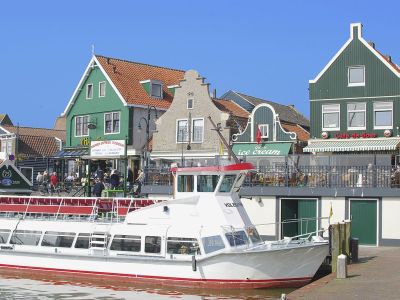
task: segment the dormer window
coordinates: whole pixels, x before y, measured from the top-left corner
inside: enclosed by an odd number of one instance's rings
[[[352,67],[348,67],[348,86],[365,86],[365,66],[350,66]]]
[[[154,97],[158,98],[162,98],[162,84],[157,82],[151,82],[151,96]]]
[[[161,81],[155,80],[143,80],[145,81],[140,81],[140,82],[142,85],[147,94],[151,97],[162,99],[163,97],[163,85]]]

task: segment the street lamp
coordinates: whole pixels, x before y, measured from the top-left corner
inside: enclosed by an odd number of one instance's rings
[[[145,122],[146,130],[146,135],[145,154],[144,160],[145,162],[145,167],[148,168],[148,163],[149,165],[148,158],[148,144],[150,133],[150,126],[151,112],[152,108],[155,112],[155,119],[159,118],[158,117],[157,114],[157,110],[155,106],[150,106],[150,104],[147,108],[147,118],[143,117],[141,117],[138,123],[138,129],[140,132],[142,128],[141,126],[141,122],[143,121]]]

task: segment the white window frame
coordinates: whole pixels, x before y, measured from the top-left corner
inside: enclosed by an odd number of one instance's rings
[[[1,139],[1,147],[0,152],[4,152],[7,156],[8,155],[12,154],[13,150],[13,140],[16,138],[4,138],[6,139]]]
[[[378,102],[373,102],[373,115],[374,129],[392,129],[393,127],[393,102],[387,101],[376,101]],[[375,115],[376,111],[391,111],[391,125],[379,126],[376,125],[376,120]],[[391,108],[389,109],[376,109],[376,104],[383,104],[381,103],[390,104]]]
[[[99,82],[99,87],[98,94],[99,98],[105,97],[106,95],[106,81],[103,81]],[[101,85],[104,84],[104,95],[101,95]]]
[[[90,83],[86,85],[86,99],[93,99],[93,83]],[[90,98],[89,95],[89,86],[91,86],[91,94],[92,94]]]
[[[189,126],[188,128],[189,124],[188,119],[177,119],[176,122],[176,132],[175,136],[176,138],[176,142],[177,144],[188,143],[189,141],[189,131],[188,133]],[[179,128],[178,126],[180,121],[186,121],[187,139],[188,140],[183,141],[179,141],[178,138],[178,128]]]
[[[191,143],[195,144],[199,144],[204,142],[204,124],[205,126],[204,118],[193,118],[191,122],[191,126],[192,130],[191,135]],[[194,138],[194,121],[197,120],[201,120],[203,121],[202,132],[202,137],[201,141],[195,141]]]
[[[259,124],[258,127],[260,129],[261,133],[261,138],[269,138],[269,124]]]
[[[360,86],[365,86],[365,66],[361,65],[357,66],[349,66],[348,69],[348,85],[349,87]],[[351,69],[362,69],[363,71],[363,82],[359,82],[353,83],[350,82],[350,73]]]
[[[104,113],[104,135],[120,134],[121,120],[121,112],[117,111],[113,111],[115,112],[110,112]],[[111,120],[112,126],[114,122],[114,118],[113,118],[115,113],[118,113],[119,119],[118,127],[118,131],[116,132],[106,132],[106,115],[111,115]]]
[[[340,120],[341,122],[340,115],[340,104],[334,103],[336,104],[330,104],[322,105],[321,113],[322,121],[322,130],[327,131],[336,131],[340,130]],[[324,114],[327,113],[338,113],[338,118],[339,122],[338,127],[324,127]],[[328,112],[324,112],[324,107],[328,107],[329,106],[338,106],[338,107],[337,111]]]
[[[86,135],[80,134],[82,135],[77,135],[77,122],[78,118],[82,118],[87,117],[88,119],[87,125],[88,123],[89,125],[90,119],[89,115],[83,115],[81,116],[75,116],[75,121],[74,136],[76,137],[80,137],[89,136],[90,129],[88,127],[87,129],[87,133]],[[82,128],[81,133],[83,132],[83,126]]]
[[[187,109],[193,109],[194,107],[194,99],[193,98],[189,98],[188,100],[187,98]],[[189,107],[189,103],[190,99],[192,103],[192,107]]]
[[[163,97],[163,85],[161,81],[152,81],[154,80],[150,81],[150,96],[154,98],[162,99]],[[160,95],[153,95],[153,85],[159,85],[160,87]]]
[[[348,130],[365,130],[366,128],[366,103],[364,102],[354,102],[350,103],[347,103],[347,126]],[[364,126],[358,127],[351,127],[349,123],[349,114],[352,113],[358,113],[360,112],[364,112]],[[349,109],[349,105],[353,105],[355,104],[364,104],[364,108],[363,110],[357,109]]]

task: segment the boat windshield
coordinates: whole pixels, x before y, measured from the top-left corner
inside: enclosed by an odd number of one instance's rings
[[[192,175],[179,175],[178,178],[178,192],[193,192],[194,190],[194,176]]]
[[[223,178],[221,185],[219,189],[219,192],[230,192],[232,188],[234,182],[236,178],[236,175],[225,175]]]
[[[206,254],[220,250],[225,248],[225,246],[221,236],[217,235],[213,236],[204,237],[202,238],[203,248],[204,246],[204,251]]]
[[[200,192],[213,192],[215,189],[218,183],[219,179],[219,175],[198,175],[197,178],[197,191]]]
[[[237,246],[244,245],[249,243],[248,239],[245,233],[245,231],[233,231],[225,234],[226,237],[231,247]]]

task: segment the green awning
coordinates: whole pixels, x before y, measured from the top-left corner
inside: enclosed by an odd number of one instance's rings
[[[251,143],[239,143],[233,145],[232,149],[235,154],[239,156],[287,156],[293,143],[281,143],[275,142],[277,143],[263,143],[259,144]]]
[[[364,151],[392,150],[396,150],[400,142],[400,138],[385,138],[381,139],[358,139],[336,140],[308,140],[308,146],[303,149],[304,152],[341,152]]]

